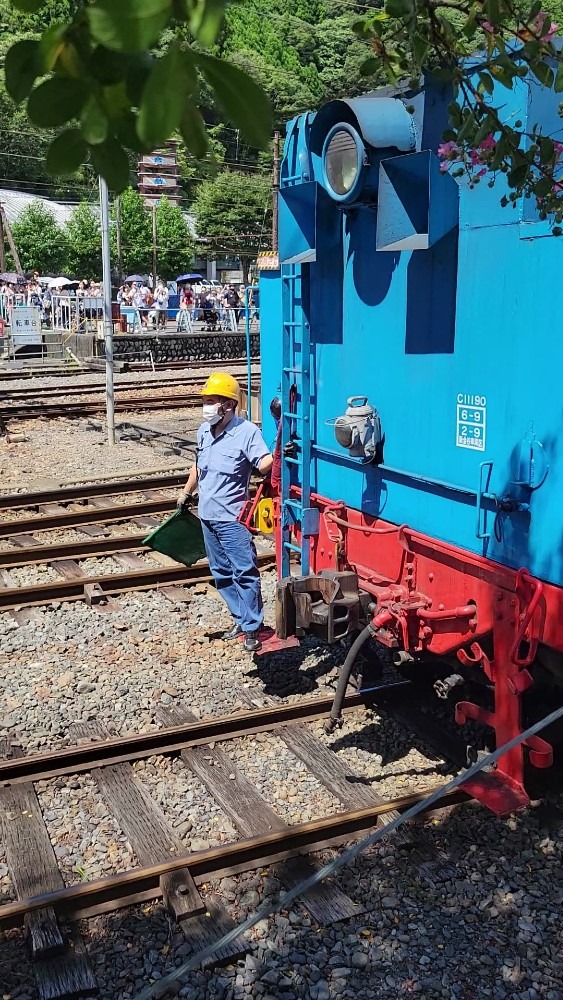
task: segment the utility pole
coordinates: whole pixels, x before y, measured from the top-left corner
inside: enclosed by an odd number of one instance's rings
[[[157,206],[153,202],[152,209],[152,240],[153,244],[152,251],[152,260],[153,282],[153,291],[156,287],[157,279],[157,219],[156,210]]]
[[[109,199],[107,183],[104,178],[99,176],[99,188],[101,223],[102,247],[103,297],[103,316],[106,366],[106,406],[108,441],[109,446],[115,446],[114,382],[113,339],[110,246],[109,235]]]
[[[4,241],[4,232],[3,217],[2,212],[0,206],[0,271],[5,272],[6,270],[5,248]]]
[[[278,199],[280,184],[280,132],[276,130],[274,134],[273,143],[273,200],[272,223],[272,249],[277,253],[278,247]]]
[[[119,195],[116,198],[115,206],[116,212],[116,233],[117,255],[117,270],[118,284],[122,285],[123,273],[122,240],[121,225],[121,199]]]
[[[0,203],[0,219],[2,235],[6,235],[14,263],[17,274],[24,276],[23,275],[23,271],[17,250],[13,238],[10,226],[4,208]],[[1,259],[4,260],[4,255]],[[2,241],[2,248],[3,246],[3,239]]]

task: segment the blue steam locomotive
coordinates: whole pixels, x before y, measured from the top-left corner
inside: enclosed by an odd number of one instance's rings
[[[522,731],[522,697],[547,673],[559,685],[563,680],[563,469],[557,456],[563,419],[563,346],[553,300],[563,269],[563,242],[540,217],[533,199],[520,199],[513,208],[501,207],[504,174],[490,187],[485,176],[472,190],[466,177],[453,177],[437,156],[452,94],[429,82],[416,92],[386,90],[355,99],[339,100],[292,120],[287,127],[279,196],[279,258],[260,277],[262,388],[265,431],[273,438],[279,420],[280,485],[277,512],[278,591],[276,632],[280,640],[315,632],[330,643],[354,634],[353,653],[369,635],[389,650],[396,664],[455,663],[455,670],[444,681],[447,690],[469,676],[482,681],[486,698],[456,703],[457,721],[475,720],[493,729],[498,746]],[[496,772],[471,790],[499,812],[525,803],[524,762],[546,768],[552,761],[552,745],[539,737],[503,756]],[[503,114],[553,135],[562,131],[558,96],[528,77],[503,92]],[[348,656],[333,717],[336,721],[351,662]]]

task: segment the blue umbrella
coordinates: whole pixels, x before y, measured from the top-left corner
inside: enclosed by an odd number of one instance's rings
[[[186,282],[202,280],[203,276],[197,273],[186,274],[180,276],[175,280],[178,282]]]

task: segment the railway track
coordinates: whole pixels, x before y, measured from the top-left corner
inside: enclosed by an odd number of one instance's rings
[[[428,793],[416,792],[389,800],[383,799],[324,742],[317,738],[309,725],[329,712],[330,698],[317,698],[288,705],[266,705],[248,712],[200,721],[182,704],[156,709],[157,721],[166,728],[123,737],[113,737],[102,723],[76,723],[69,734],[72,746],[27,757],[5,739],[0,750],[0,836],[5,849],[15,899],[0,906],[0,930],[25,926],[33,967],[41,995],[60,1000],[91,992],[96,988],[95,975],[74,928],[69,939],[59,921],[91,917],[160,897],[185,937],[189,950],[195,951],[235,927],[232,918],[208,883],[220,877],[272,865],[275,876],[287,887],[293,887],[316,871],[320,863],[308,854],[346,843],[410,807]],[[97,879],[69,885],[60,871],[34,784],[87,771],[138,860],[138,867]],[[340,804],[340,810],[308,822],[288,825],[239,769],[229,750],[233,740],[244,740],[261,732],[276,732],[288,750]],[[157,754],[173,754],[204,786],[241,839],[189,853],[133,767],[131,762]],[[324,883],[305,896],[303,902],[320,927],[363,913],[363,905],[333,881]],[[408,847],[410,862],[424,880],[439,872],[445,860],[418,826],[415,836],[408,827],[394,834],[396,845]],[[240,935],[215,961],[232,962],[247,952],[249,941]],[[350,713],[365,703],[359,695],[348,697],[344,709]],[[465,793],[455,792],[441,806],[465,800]]]
[[[107,496],[142,492],[147,489],[151,490],[172,488],[182,485],[185,480],[185,471],[145,476],[141,475],[137,478],[99,480],[92,483],[62,487],[57,489],[20,493],[0,493],[0,511],[33,508],[45,503],[67,503],[73,501]]]
[[[85,600],[90,604],[106,604],[109,600],[127,591],[158,589],[172,601],[185,600],[189,597],[183,587],[211,579],[206,561],[188,568],[168,557],[151,551],[142,543],[148,532],[159,524],[162,516],[174,511],[177,489],[186,480],[186,472],[129,481],[106,482],[85,486],[0,497],[0,541],[5,542],[0,552],[0,609],[12,612],[17,621],[21,619],[22,609],[63,601]],[[45,582],[38,580],[17,585],[13,571],[46,564],[53,572],[53,578]],[[93,558],[111,559],[110,572],[107,563],[100,562],[99,572],[84,570],[80,561]],[[273,553],[264,550],[259,556],[260,567],[267,568],[274,563]],[[84,536],[71,541],[53,534],[70,530]],[[128,531],[114,535],[110,526],[127,524]],[[45,541],[35,536],[44,532],[53,532],[52,540]],[[10,512],[18,516],[5,518]]]
[[[29,387],[3,390],[0,380],[0,403],[10,403],[38,399],[42,402],[59,397],[67,397],[75,395],[92,395],[105,393],[105,383],[65,386],[58,385],[38,388]],[[185,374],[173,376],[165,379],[159,378],[148,379],[144,381],[133,381],[115,380],[114,387],[116,393],[152,389],[160,390],[169,388],[173,390],[178,388],[193,389],[197,387],[197,372],[192,369],[186,369]],[[241,380],[246,374],[242,367],[229,366],[233,375]]]
[[[0,382],[40,378],[73,378],[78,375],[88,374],[105,368],[105,360],[101,358],[92,358],[84,361],[82,366],[47,367],[12,369],[5,369],[0,366]],[[155,363],[153,369],[157,371],[178,370],[184,370],[189,371],[195,367],[205,369],[214,369],[223,364],[227,365],[246,364],[246,358],[236,358],[220,360],[215,359],[189,360],[183,360]],[[115,361],[115,371],[146,371],[150,368],[146,362],[132,361]],[[253,365],[258,362],[258,358],[253,358]]]
[[[105,410],[105,397],[98,400],[80,400],[68,402],[36,402],[13,406],[0,406],[0,418],[5,421],[40,418],[67,417],[81,416],[95,414]],[[116,397],[115,402],[115,412],[125,412],[133,410],[152,410],[169,409],[201,406],[201,396],[197,393],[191,393],[165,394],[122,398]]]
[[[4,421],[41,418],[72,417],[96,414],[105,410],[106,404],[105,396],[95,400],[68,400],[68,393],[63,392],[66,401],[54,402],[38,400],[31,402],[22,401],[19,405],[0,405],[0,418]],[[168,393],[140,396],[115,397],[115,412],[170,409],[201,406],[201,396],[197,390],[190,392]],[[252,392],[257,392],[260,387],[256,384],[252,386]]]

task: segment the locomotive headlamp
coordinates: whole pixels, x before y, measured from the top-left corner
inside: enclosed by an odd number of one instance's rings
[[[322,163],[324,184],[330,195],[337,201],[345,203],[351,201],[356,197],[362,185],[362,178],[363,168],[368,162],[364,145],[357,131],[350,125],[346,123],[339,123],[330,130],[325,140],[322,153]]]

